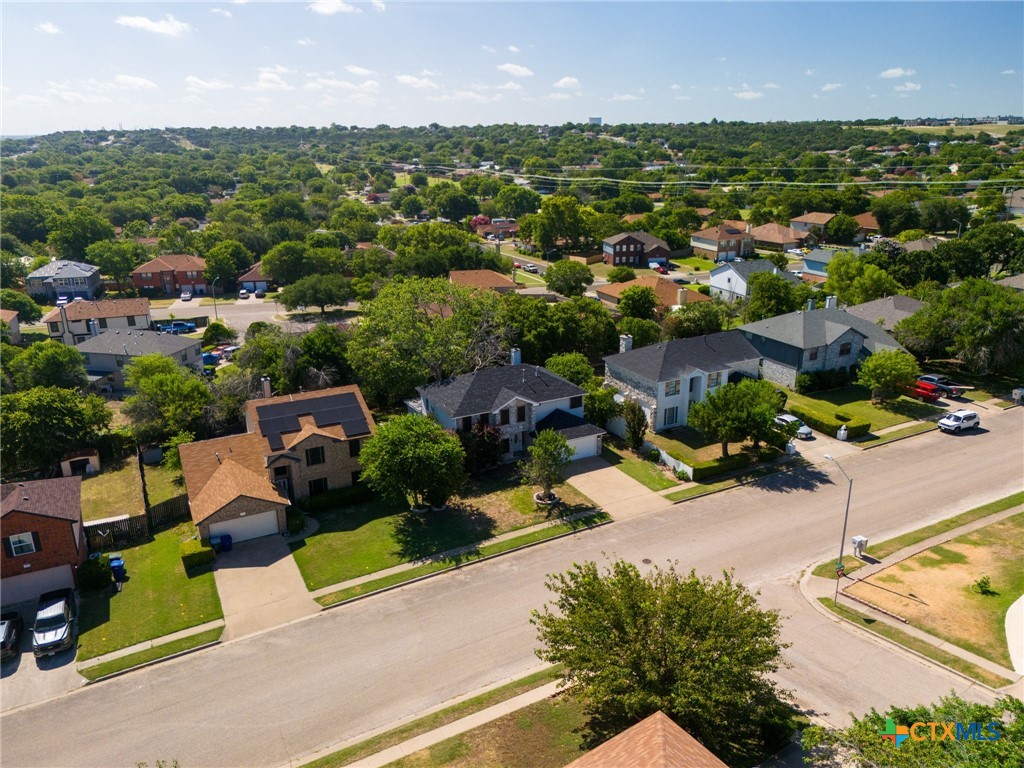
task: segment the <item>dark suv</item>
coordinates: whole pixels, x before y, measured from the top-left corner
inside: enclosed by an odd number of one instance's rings
[[[0,617],[0,660],[6,660],[14,657],[20,652],[20,640],[23,627],[22,617],[16,612],[5,612]]]
[[[77,617],[77,603],[74,591],[69,588],[44,593],[40,598],[32,630],[32,647],[36,657],[48,656],[75,647],[75,621]]]

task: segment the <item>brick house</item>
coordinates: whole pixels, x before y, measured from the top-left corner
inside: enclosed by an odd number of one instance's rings
[[[151,323],[149,299],[143,298],[98,301],[73,301],[66,306],[56,308],[41,319],[47,326],[50,339],[69,345],[80,343],[92,336],[107,330],[144,330],[149,328]],[[91,326],[89,321],[95,321],[95,325]]]
[[[712,301],[711,297],[678,285],[671,280],[657,276],[645,275],[629,281],[598,286],[594,289],[597,298],[613,307],[618,305],[622,292],[631,287],[645,287],[650,288],[654,291],[657,301],[657,312],[663,313],[676,306],[704,301]]]
[[[507,276],[493,270],[484,269],[476,270],[452,270],[449,274],[450,282],[455,285],[484,290],[491,290],[501,294],[511,292],[516,289],[516,284]]]
[[[261,261],[255,264],[251,267],[238,278],[238,284],[239,288],[252,292],[268,290],[271,281],[268,276],[262,274]]]
[[[65,587],[75,587],[77,567],[88,557],[81,506],[81,477],[75,476],[0,485],[0,515],[3,531],[3,550],[0,556],[0,575],[4,604],[10,604],[34,599],[44,592]]]
[[[670,249],[666,241],[644,232],[637,231],[623,233],[604,239],[602,243],[602,251],[604,263],[615,266],[634,266],[646,267],[649,262],[665,263],[670,255]]]
[[[362,442],[373,435],[374,421],[358,387],[354,385],[270,398],[268,382],[264,382],[266,397],[248,401],[245,411],[246,433],[186,444],[179,448],[192,519],[205,542],[213,535],[230,534],[235,542],[281,533],[286,529],[286,507],[292,502],[332,490],[354,485],[361,471],[358,458]]]
[[[17,311],[8,309],[0,309],[0,322],[6,323],[8,327],[8,337],[11,344],[19,344],[21,340],[19,314]]]
[[[133,284],[140,293],[174,295],[188,290],[196,295],[204,295],[207,291],[204,273],[206,267],[204,259],[190,254],[163,254],[136,268],[132,273]]]
[[[749,225],[742,222],[727,222],[693,233],[690,242],[694,255],[714,261],[731,261],[739,257],[748,257],[754,253],[754,239]]]

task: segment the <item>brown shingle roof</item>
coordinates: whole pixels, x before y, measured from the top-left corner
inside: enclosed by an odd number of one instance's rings
[[[216,468],[203,488],[194,498],[190,499],[190,509],[194,523],[201,522],[235,499],[242,497],[254,498],[274,503],[289,504],[289,499],[275,487],[268,477],[265,469],[257,473],[233,460],[223,460]]]
[[[801,232],[774,222],[770,222],[752,229],[751,233],[756,241],[781,244],[783,243],[798,242],[806,239],[807,233]]]
[[[17,317],[18,317],[18,312],[14,310],[6,309],[0,309],[0,321],[4,322],[9,323]]]
[[[746,231],[745,225],[741,226],[736,226],[724,222],[716,226],[695,232],[692,237],[700,239],[713,240],[718,241],[752,237],[752,235]]]
[[[669,307],[682,303],[711,300],[711,298],[693,291],[683,289],[684,302],[678,300],[681,287],[670,280],[655,276],[647,275],[628,281],[599,286],[595,291],[599,298],[612,303],[617,303],[621,296],[622,292],[631,287],[645,287],[653,289],[660,307]],[[686,294],[692,294],[698,298],[694,298]]]
[[[878,231],[879,225],[876,218],[872,212],[865,212],[854,217],[855,220],[862,229]]]
[[[6,484],[0,486],[0,518],[12,512],[21,512],[76,522],[82,522],[81,497],[81,476],[66,477]]]
[[[237,281],[266,281],[270,279],[261,272],[261,266],[262,262],[260,261],[255,264],[239,277]]]
[[[68,321],[134,316],[144,316],[149,314],[150,302],[148,298],[129,298],[100,301],[77,301],[69,302],[64,309]],[[60,308],[56,308],[43,317],[42,322],[55,322],[61,320],[61,313]]]
[[[822,226],[826,225],[837,215],[833,213],[817,212],[810,212],[798,217],[792,218],[791,222],[798,222]]]
[[[614,245],[631,238],[642,242],[646,248],[653,248],[660,247],[668,250],[667,242],[662,239],[643,231],[632,231],[620,233],[604,239],[604,243]]]
[[[662,712],[658,711],[569,764],[564,768],[730,768],[698,741]]]
[[[200,271],[205,270],[205,259],[189,254],[165,254],[157,257],[133,270],[133,274],[140,273],[148,273],[168,271]]]
[[[450,281],[454,284],[467,287],[497,290],[501,289],[510,290],[515,288],[515,283],[507,276],[489,269],[479,269],[477,270],[452,270],[449,275]]]

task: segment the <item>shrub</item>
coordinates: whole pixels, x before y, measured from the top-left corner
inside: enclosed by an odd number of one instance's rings
[[[973,589],[974,589],[981,594],[986,596],[998,594],[991,588],[991,580],[989,576],[986,575],[979,578],[973,585]]]
[[[690,481],[691,478],[689,473],[684,469],[679,469],[674,472],[676,478],[681,481],[686,482]]]
[[[202,567],[213,562],[215,558],[215,553],[213,549],[198,539],[189,539],[181,543],[180,548],[181,558],[186,571]]]
[[[300,509],[310,514],[315,514],[338,507],[348,506],[369,501],[373,498],[373,494],[368,485],[362,482],[358,482],[354,485],[348,487],[330,490],[326,492],[300,501],[298,505]]]
[[[710,477],[729,471],[744,468],[750,464],[750,455],[742,453],[725,457],[719,457],[712,460],[699,463],[693,465],[692,479],[698,482]]]
[[[288,533],[291,535],[295,535],[301,532],[305,527],[306,523],[304,514],[301,510],[293,506],[289,506],[286,511],[286,518]]]
[[[111,584],[112,576],[108,555],[104,554],[99,557],[87,559],[78,569],[78,583],[81,590],[86,592],[103,590]]]
[[[657,448],[653,448],[647,451],[646,458],[649,461],[657,464],[661,463],[661,453]]]
[[[770,463],[775,461],[779,457],[780,452],[777,446],[765,445],[757,449],[757,460],[760,462]]]
[[[707,296],[711,296],[711,286],[707,284],[699,284],[696,288],[697,292]]]
[[[802,394],[812,391],[811,388],[813,384],[812,377],[806,373],[802,373],[797,375],[794,386],[795,391]]]

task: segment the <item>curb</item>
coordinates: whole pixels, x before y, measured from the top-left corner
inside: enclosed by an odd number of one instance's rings
[[[398,583],[384,587],[325,606],[320,607],[321,612],[329,610],[413,584],[453,571],[468,567],[556,540],[599,528],[614,523],[613,518],[605,521],[599,522],[580,530],[569,531],[553,536],[518,546],[501,552],[488,555],[463,563],[458,563],[451,566]]]
[[[671,501],[665,496],[661,496],[670,504],[675,505],[684,503],[701,498],[751,484],[770,476],[786,472],[790,472],[816,465],[805,459],[805,463],[798,464],[788,467],[782,467],[772,472],[766,473],[757,477],[735,483],[736,484],[715,490],[711,490],[675,501]]]
[[[894,438],[871,445],[862,447],[858,446],[862,452],[878,448],[930,433],[938,430],[937,426],[935,429],[930,429]]]
[[[85,686],[87,686],[119,677],[128,673],[194,653],[221,644],[220,639],[191,648],[182,651],[145,662],[93,679],[86,678]]]

